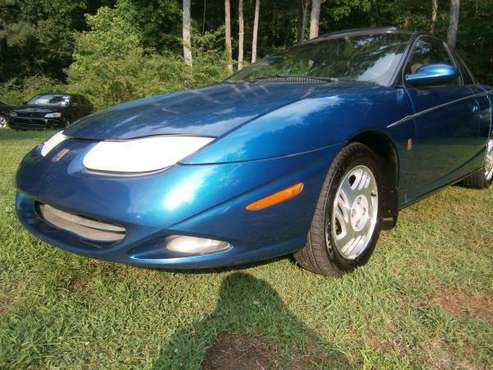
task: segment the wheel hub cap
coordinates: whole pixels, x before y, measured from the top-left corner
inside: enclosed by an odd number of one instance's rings
[[[355,259],[361,255],[367,248],[371,240],[377,222],[378,212],[378,192],[376,180],[374,175],[368,167],[360,165],[347,172],[340,184],[335,197],[332,212],[332,216],[326,227],[326,242],[330,246],[329,235],[331,235],[337,250],[345,259]]]
[[[493,139],[490,139],[488,143],[485,164],[485,174],[487,181],[490,181],[493,177]]]

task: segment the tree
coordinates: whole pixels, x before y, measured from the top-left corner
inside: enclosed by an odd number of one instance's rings
[[[460,0],[451,0],[450,9],[449,24],[447,37],[447,41],[448,45],[452,50],[455,49],[456,44],[459,21],[460,5]]]
[[[71,63],[74,44],[72,32],[84,29],[84,13],[94,10],[87,0],[69,1],[55,0],[9,0],[0,2],[0,82],[15,78],[20,80],[33,75],[45,75],[53,78],[64,79],[64,69]],[[95,0],[96,6],[100,6]]]
[[[435,31],[435,26],[438,13],[438,0],[432,0],[432,12],[431,21],[430,32],[433,34]]]
[[[310,40],[319,36],[320,12],[321,6],[322,1],[320,0],[312,0],[312,5],[310,23]]]
[[[308,11],[310,4],[310,0],[299,0],[299,8],[298,31],[298,35],[297,39],[298,43],[302,43],[304,42],[307,19]]]
[[[243,0],[239,0],[238,11],[238,22],[239,26],[238,43],[238,70],[241,70],[243,68],[244,50],[244,21],[243,4]]]
[[[231,75],[233,71],[232,53],[231,30],[231,7],[230,0],[225,0],[225,7],[224,5],[225,13],[225,44],[226,54],[227,70],[229,75]]]
[[[191,67],[192,65],[191,39],[191,4],[190,0],[183,0],[183,23],[182,27],[183,43],[183,52],[186,65]]]
[[[259,22],[260,4],[260,0],[256,0],[255,5],[254,25],[253,29],[252,48],[252,56],[251,60],[252,64],[256,62],[257,54],[258,34]]]

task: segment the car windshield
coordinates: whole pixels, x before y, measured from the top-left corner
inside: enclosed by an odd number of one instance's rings
[[[57,94],[42,94],[44,95],[40,95],[36,96],[29,101],[28,104],[32,105],[36,105],[61,106],[66,106],[68,105],[70,101],[70,97],[69,95]]]
[[[375,82],[386,85],[390,83],[395,69],[410,40],[410,35],[403,33],[386,33],[372,35],[338,36],[297,46],[278,54],[267,57],[257,63],[245,68],[231,77],[228,81],[232,82],[253,81],[262,79],[296,77],[308,77],[330,79],[342,79]]]

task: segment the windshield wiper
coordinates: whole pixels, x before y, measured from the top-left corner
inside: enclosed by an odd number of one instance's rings
[[[308,79],[324,81],[331,82],[337,82],[338,80],[337,78],[333,77],[320,76],[302,75],[275,75],[276,78],[291,78]]]
[[[340,79],[333,77],[320,76],[300,75],[286,75],[276,74],[276,75],[260,77],[254,79],[248,80],[225,80],[224,83],[255,83],[259,81],[278,79],[294,79],[299,80],[308,79],[317,81],[332,82],[338,82]]]
[[[264,80],[281,79],[307,79],[319,81],[330,82],[338,82],[338,79],[333,77],[318,76],[302,75],[286,75],[276,74],[276,75],[261,77],[251,80],[251,82],[255,82]]]

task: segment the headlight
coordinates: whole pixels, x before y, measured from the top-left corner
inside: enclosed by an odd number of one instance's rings
[[[49,113],[44,116],[46,118],[60,118],[62,117],[62,113],[60,112],[56,112],[52,113]]]
[[[17,115],[18,114],[14,111],[11,111],[10,114],[11,117],[16,117]]]
[[[83,165],[90,170],[109,172],[130,173],[138,173],[156,171],[173,165],[184,158],[198,150],[213,140],[212,138],[204,137],[168,136],[155,136],[151,137],[121,141],[102,141],[95,145],[85,156],[83,160]]]
[[[48,153],[62,142],[67,139],[69,138],[63,134],[62,130],[51,137],[46,141],[42,144],[41,153],[41,154],[44,158]]]

